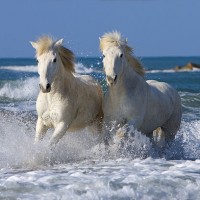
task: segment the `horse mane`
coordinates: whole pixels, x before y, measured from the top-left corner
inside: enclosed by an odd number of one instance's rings
[[[59,45],[53,46],[55,45],[55,41],[49,36],[44,36],[40,38],[36,41],[37,46],[36,53],[36,55],[37,57],[43,54],[48,52],[49,51],[53,48],[56,47],[57,49],[62,62],[65,68],[70,71],[73,72],[75,71],[74,62],[75,59],[74,56],[73,52],[65,47],[61,45]]]
[[[74,62],[75,58],[73,52],[70,50],[61,45],[58,47],[58,51],[61,58],[63,64],[65,68],[72,72],[75,72]]]
[[[142,76],[144,76],[145,71],[142,65],[133,55],[133,49],[127,44],[127,40],[122,38],[120,33],[115,31],[113,32],[105,33],[100,39],[100,49],[102,52],[106,49],[116,46],[124,49],[125,51],[125,55],[127,59],[128,63],[129,61],[130,66],[132,66],[136,72]]]

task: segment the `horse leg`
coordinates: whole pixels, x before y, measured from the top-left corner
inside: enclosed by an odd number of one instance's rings
[[[98,130],[96,130],[98,137],[98,141],[101,143],[103,140],[103,132],[102,134],[103,130],[103,125],[102,118],[98,119],[97,120],[95,123],[96,129]]]
[[[48,127],[44,125],[44,124],[41,118],[39,117],[37,120],[36,128],[36,132],[35,139],[34,143],[38,143],[41,139],[42,140],[48,129]]]
[[[153,145],[153,147],[156,151],[159,157],[163,157],[164,153],[165,153],[166,143],[166,134],[164,130],[163,131],[162,127],[159,127],[152,132],[152,136],[151,139],[150,139]]]
[[[162,125],[162,129],[164,130],[166,138],[166,142],[168,145],[172,145],[171,144],[174,139],[176,134],[180,127],[182,113],[181,102],[180,97],[177,99],[179,99],[176,103],[174,107],[174,110],[172,114],[168,120],[166,121],[164,125]]]
[[[58,142],[64,135],[66,132],[69,126],[70,125],[68,125],[64,122],[59,122],[56,126],[53,134],[50,140],[50,145],[51,147],[55,146]]]
[[[155,135],[158,135],[158,138],[161,138],[161,141],[165,141],[164,143],[162,142],[166,148],[167,145],[168,147],[171,146],[172,143],[178,130],[179,130],[181,121],[181,116],[182,112],[181,107],[181,103],[178,101],[175,106],[175,107],[174,111],[170,117],[161,127],[156,129],[154,132]]]
[[[169,147],[170,146],[174,139],[176,134],[180,127],[181,119],[181,110],[178,110],[180,111],[173,114],[172,115],[168,121],[162,126],[163,131],[165,132],[165,137],[166,143]]]
[[[163,147],[165,146],[165,134],[161,127],[158,127],[157,129],[153,131],[153,138],[154,142],[157,146],[162,148]]]
[[[157,129],[153,131],[153,143],[155,144],[155,148],[157,151],[159,155],[159,156],[163,156],[163,154],[165,151],[165,149],[171,146],[173,141],[174,141],[176,132],[178,131],[179,126],[173,126],[175,125],[173,119],[172,120],[168,120],[162,127],[158,127]]]
[[[174,139],[175,138],[175,134],[172,134],[172,132],[169,132],[169,130],[165,128],[161,127],[158,127],[157,129],[153,131],[153,141],[157,146],[158,147],[163,148],[167,146],[170,146]]]
[[[97,135],[102,135],[103,123],[103,114],[99,114],[98,116],[97,114],[96,120],[95,118],[93,125],[94,123],[94,126],[96,129],[95,133],[99,134]]]

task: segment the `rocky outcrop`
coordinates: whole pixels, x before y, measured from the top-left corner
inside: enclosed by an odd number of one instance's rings
[[[177,66],[173,69],[176,71],[190,71],[196,69],[200,69],[200,64],[197,64],[189,62],[189,63],[184,66]]]

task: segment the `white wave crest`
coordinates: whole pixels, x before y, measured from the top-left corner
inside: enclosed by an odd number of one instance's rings
[[[38,72],[38,67],[33,65],[29,65],[31,66],[1,66],[0,69],[15,71],[22,72],[34,72],[34,73]],[[92,67],[88,68],[83,65],[82,63],[78,62],[79,63],[75,63],[75,69],[76,73],[84,74],[88,74],[94,72],[94,69]]]
[[[37,71],[37,66],[32,65],[30,66],[1,66],[0,69],[10,70],[13,71],[28,72],[37,72],[38,70]]]
[[[25,66],[1,66],[0,69],[11,70],[11,71],[28,72],[32,72],[37,73],[38,71],[38,70],[37,66],[33,65],[29,65]],[[200,72],[200,69],[198,68],[193,68],[193,70],[183,70],[177,71],[173,69],[164,69],[162,70],[158,69],[146,70],[146,73],[173,73],[190,72]],[[99,71],[94,69],[92,66],[89,68],[85,66],[80,62],[76,63],[75,64],[75,69],[76,73],[84,74],[88,74],[94,72],[101,72]]]
[[[0,88],[0,97],[5,98],[13,99],[18,100],[28,100],[33,99],[35,100],[37,96],[39,91],[38,82],[38,78],[35,78],[31,77],[33,78],[28,78],[24,80],[11,81],[7,82],[1,87]],[[13,71],[33,72],[37,72],[37,66],[8,66],[4,67],[1,67],[0,69],[12,70]],[[94,70],[95,69],[85,67],[82,63],[77,63],[76,65],[75,63],[76,72],[80,74],[88,74],[93,72]]]
[[[80,63],[76,63],[75,65],[75,69],[76,73],[83,74],[88,74],[94,72],[94,69],[85,67],[82,63],[78,62]]]
[[[196,68],[192,69],[194,70],[181,70],[177,71],[173,69],[169,69],[159,70],[147,70],[146,73],[174,73],[189,72],[200,72],[200,69]]]
[[[36,99],[37,96],[39,91],[38,82],[38,78],[27,78],[29,79],[14,81],[16,82],[8,82],[3,85],[4,86],[0,88],[0,97],[12,99],[21,100],[27,100]]]

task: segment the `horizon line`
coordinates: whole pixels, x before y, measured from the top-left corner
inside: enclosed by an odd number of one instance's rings
[[[137,58],[180,58],[189,57],[187,58],[192,57],[199,57],[200,59],[200,54],[199,56],[195,55],[189,55],[185,56],[181,55],[173,56],[175,55],[167,55],[165,56],[134,56]],[[22,56],[18,57],[13,57],[7,56],[9,57],[0,57],[0,59],[35,59],[35,57],[20,57]],[[75,59],[78,58],[100,58],[103,56],[76,56]]]

